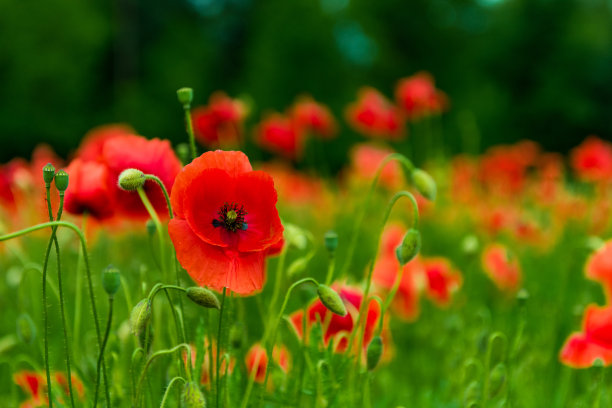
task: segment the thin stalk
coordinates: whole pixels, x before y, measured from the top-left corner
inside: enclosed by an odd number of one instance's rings
[[[160,407],[160,408],[164,408],[166,405],[167,400],[169,395],[170,395],[170,391],[172,387],[176,381],[183,381],[184,384],[188,382],[182,377],[174,377],[169,383],[167,387],[161,402]]]
[[[186,130],[189,138],[189,142],[191,155],[193,161],[197,156],[197,152],[194,133],[192,120],[191,116],[190,105],[186,103],[183,107],[185,115]]]
[[[47,382],[47,384],[51,384],[51,380],[49,362],[48,333],[49,329],[48,324],[48,310],[46,286],[48,261],[56,230],[52,227],[52,234],[49,240],[46,251],[43,265],[42,278],[43,317],[44,331],[43,338],[45,367]],[[53,222],[53,217],[50,196],[50,184],[46,183],[46,198],[50,221]],[[50,408],[53,406],[52,387],[48,387],[48,403]]]
[[[80,338],[81,310],[82,298],[82,270],[81,272],[83,262],[82,258],[83,254],[80,250],[79,252],[76,270],[76,282],[75,307],[74,305],[75,314],[73,328],[73,342],[75,349],[79,350]],[[81,228],[85,236],[86,234],[86,229],[87,213],[82,214],[82,221]]]
[[[216,407],[219,408],[220,404],[221,394],[219,369],[220,371],[220,353],[222,331],[222,325],[224,306],[226,295],[226,287],[223,288],[222,296],[220,312],[219,317],[218,331],[217,340],[216,368]]]
[[[99,357],[97,362],[96,375],[96,381],[94,399],[94,408],[97,406],[100,378],[100,370],[102,362],[104,358],[104,354],[109,335],[112,322],[114,297],[111,294],[109,297],[109,311],[106,328],[103,340]]]

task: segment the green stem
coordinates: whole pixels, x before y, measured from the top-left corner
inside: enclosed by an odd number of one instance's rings
[[[113,302],[114,298],[111,294],[109,297],[109,311],[106,328],[101,348],[99,357],[97,362],[96,375],[96,381],[94,399],[94,408],[97,406],[100,380],[100,370],[104,357],[104,353],[105,349],[108,339],[112,322],[113,308]]]
[[[223,316],[224,306],[226,295],[226,287],[224,287],[222,293],[221,307],[220,309],[218,329],[217,342],[216,367],[216,407],[219,408],[221,396],[220,381],[219,370],[220,372],[220,359],[221,349],[222,323]]]
[[[187,381],[182,377],[174,377],[169,383],[164,394],[162,401],[160,405],[160,408],[164,408],[166,405],[167,400],[169,395],[170,395],[170,391],[175,382],[180,380],[184,382],[182,383],[187,383]]]
[[[49,331],[48,322],[48,310],[46,286],[48,261],[56,230],[52,227],[52,233],[48,243],[43,264],[42,277],[42,287],[44,332],[43,336],[45,368],[47,381],[47,384],[51,384],[51,380],[49,362],[48,331]],[[50,222],[53,222],[53,217],[50,196],[50,184],[46,183],[46,198]],[[53,406],[52,387],[48,387],[48,404],[50,408]]]
[[[189,142],[191,155],[193,161],[197,156],[197,152],[193,127],[192,119],[190,109],[190,105],[186,103],[183,107],[185,115],[186,129],[189,138]]]
[[[164,240],[163,234],[162,225],[158,216],[150,201],[147,196],[142,187],[137,189],[137,191],[142,202],[149,214],[156,227],[159,243],[160,249],[160,253],[161,273],[163,277],[165,273],[166,263],[166,258]]]
[[[273,314],[273,312],[276,308],[277,304],[280,294],[280,288],[282,284],[282,280],[284,272],[284,267],[286,259],[287,250],[285,245],[280,253],[276,267],[276,273],[274,286],[273,293],[270,303],[270,307],[269,312],[271,317]]]
[[[76,287],[75,304],[74,308],[75,314],[73,328],[73,342],[75,350],[79,350],[80,340],[81,309],[82,299],[82,265],[83,261],[82,258],[83,254],[80,250],[79,253],[76,270],[76,281],[75,285]],[[87,213],[84,213],[82,217],[82,224],[81,228],[85,236],[86,234],[86,227]]]
[[[156,176],[152,174],[145,174],[145,180],[150,180],[154,181],[158,184],[161,189],[166,201],[167,207],[169,214],[170,219],[174,218],[173,217],[173,212],[169,195],[162,181]]]
[[[330,252],[328,267],[325,283],[328,287],[332,282],[335,269],[336,259],[335,254],[334,252]]]
[[[392,153],[385,158],[378,167],[360,211],[356,218],[353,231],[351,235],[351,239],[344,264],[340,274],[341,277],[346,275],[350,267],[356,246],[358,235],[370,204],[371,199],[378,181],[386,164],[395,159],[403,165],[406,173],[410,173],[414,168],[412,162],[403,155],[398,153]]]
[[[380,335],[382,331],[383,323],[386,313],[400,286],[404,271],[404,267],[400,265],[397,273],[395,279],[394,283],[384,302],[381,307],[381,310],[379,322],[377,330],[377,335]]]

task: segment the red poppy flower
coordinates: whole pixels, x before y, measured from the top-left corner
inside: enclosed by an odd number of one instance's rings
[[[612,178],[612,143],[602,140],[595,136],[590,136],[577,147],[571,151],[570,160],[572,167],[580,179],[587,181],[604,181]]]
[[[334,342],[334,349],[338,352],[343,352],[347,350],[348,346],[348,338],[353,330],[358,317],[358,311],[363,299],[363,294],[361,290],[353,287],[345,286],[335,287],[344,303],[348,312],[345,316],[340,316],[329,311],[318,298],[307,308],[307,328],[320,321],[323,325],[324,331],[323,339],[326,346],[330,340]],[[368,303],[363,342],[364,351],[372,339],[376,331],[381,314],[380,306],[377,302],[372,300]],[[299,336],[303,336],[302,329],[303,311],[300,310],[293,313],[290,318]]]
[[[371,182],[374,177],[379,166],[388,155],[395,152],[388,148],[371,144],[364,143],[355,145],[350,152],[351,162],[350,172],[356,179],[364,181]],[[388,162],[381,172],[379,183],[390,190],[397,190],[404,184],[404,177],[400,165],[395,161]]]
[[[397,224],[392,224],[386,227],[381,238],[381,244],[378,256],[373,273],[373,282],[377,288],[383,292],[388,292],[394,285],[400,268],[400,264],[396,257],[396,249],[401,243],[406,232],[405,228]],[[402,319],[408,321],[412,321],[416,319],[419,313],[419,306],[420,290],[422,286],[423,278],[423,264],[418,256],[404,266],[402,277],[392,305],[394,312]]]
[[[217,350],[216,341],[212,340],[212,346],[211,351],[209,354],[208,341],[205,340],[204,345],[204,357],[202,361],[200,383],[204,385],[209,385],[211,377],[210,367],[212,367],[213,372],[216,372],[216,362]],[[220,367],[220,374],[226,373],[227,374],[232,373],[235,365],[235,359],[231,356],[228,369],[226,359],[222,358],[225,351],[221,350]],[[191,368],[195,370],[196,359],[197,361],[196,347],[190,344]],[[183,361],[186,366],[189,353],[183,352]],[[211,357],[213,361],[209,361]]]
[[[111,180],[116,181],[123,170],[130,168],[136,168],[147,174],[153,174],[160,178],[167,190],[171,192],[175,178],[183,166],[171,148],[169,141],[157,139],[149,140],[141,136],[131,135],[112,137],[104,143],[102,157],[108,169]],[[148,217],[148,213],[137,194],[121,190],[115,186],[117,196],[116,207],[122,213],[132,217]],[[162,191],[154,181],[149,180],[144,184],[144,189],[153,206],[161,217],[167,216],[168,212],[166,202]]]
[[[256,342],[249,350],[246,355],[245,360],[247,371],[251,376],[254,376],[254,381],[260,383],[264,383],[267,369],[268,359],[267,353],[264,347],[260,344]],[[287,373],[289,368],[289,354],[285,346],[275,346],[273,350],[273,358],[283,372]]]
[[[82,399],[85,395],[84,385],[78,377],[74,374],[72,374],[72,387],[74,392],[76,396]],[[67,378],[65,374],[61,372],[55,372],[54,375],[55,382],[58,384],[65,394],[65,395],[69,395],[69,391],[68,382]]]
[[[256,136],[256,142],[263,148],[272,152],[280,154],[292,160],[296,160],[301,158],[303,147],[303,131],[295,125],[294,121],[289,118],[277,113],[272,113],[263,119],[258,126]]]
[[[42,374],[31,371],[19,371],[13,375],[13,380],[24,392],[30,396],[30,399],[20,405],[20,408],[38,407],[47,404],[46,389],[46,379]]]
[[[70,178],[70,185],[65,194],[65,200],[64,207],[67,212],[78,215],[87,213],[99,220],[107,219],[113,215],[114,211],[116,187],[109,176],[108,168],[102,163],[91,161],[86,162],[77,157],[70,164],[66,170]]]
[[[484,250],[482,256],[482,265],[485,272],[497,287],[502,291],[513,292],[519,289],[522,280],[522,276],[518,259],[510,253],[506,247],[500,244],[489,244]]]
[[[346,115],[349,124],[359,132],[371,137],[392,140],[400,140],[405,136],[404,118],[399,109],[392,104],[391,102],[375,89],[366,87],[359,91],[358,100],[347,108]]]
[[[433,114],[438,114],[447,109],[448,102],[447,96],[442,92],[435,88],[433,77],[428,72],[420,72],[410,77],[404,78],[399,81],[396,88],[396,99],[399,105],[410,119],[418,119]]]
[[[314,134],[329,139],[336,135],[337,128],[334,117],[326,106],[318,103],[308,95],[301,98],[296,102],[291,111],[291,116],[298,127]]]
[[[242,122],[246,114],[246,109],[243,102],[237,99],[232,99],[222,92],[216,92],[210,96],[208,106],[200,107],[193,110],[192,115],[195,137],[202,144],[209,147],[215,147],[239,144],[241,138],[242,128]]]
[[[279,163],[267,163],[259,168],[267,172],[274,179],[274,183],[278,193],[279,201],[284,205],[306,206],[318,208],[323,207],[328,208],[331,204],[325,201],[327,197],[324,183],[321,179],[304,174],[287,165]]]
[[[606,306],[602,307],[594,305],[589,305],[585,312],[583,323],[583,333],[575,333],[570,336],[563,347],[560,354],[560,359],[562,363],[575,368],[586,368],[592,366],[596,359],[600,359],[606,366],[612,364],[612,306]]]
[[[423,268],[426,278],[426,295],[439,306],[444,307],[450,303],[452,293],[459,289],[462,283],[462,277],[460,273],[452,268],[451,264],[446,258],[440,257],[426,258],[422,260]]]
[[[104,144],[109,140],[118,136],[135,135],[136,133],[130,126],[122,124],[110,124],[97,127],[91,130],[85,135],[77,152],[77,157],[78,157],[85,161],[104,161],[103,152]]]
[[[272,179],[268,174],[260,171],[253,171],[246,155],[242,152],[224,151],[206,152],[184,168],[177,177],[171,196],[172,204],[176,217],[169,222],[169,233],[174,244],[179,262],[198,284],[220,290],[225,287],[239,294],[247,295],[262,288],[264,277],[264,258],[266,250],[281,239],[283,230],[276,207],[277,196]]]
[[[607,297],[609,300],[612,293],[612,240],[605,242],[605,244],[591,255],[589,257],[585,266],[585,274],[587,278],[599,282],[603,287]]]
[[[505,196],[514,195],[522,191],[526,184],[526,179],[528,168],[535,165],[539,154],[539,147],[533,142],[527,141],[523,141],[514,145],[506,146],[496,146],[488,150],[481,160],[480,167],[480,180],[489,193],[494,193]]]

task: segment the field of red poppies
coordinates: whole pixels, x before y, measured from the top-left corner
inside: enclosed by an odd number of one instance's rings
[[[253,117],[252,102],[220,91],[207,96],[188,88],[178,89],[176,109],[185,119],[175,125],[185,141],[175,145],[155,135],[141,135],[128,124],[110,124],[91,129],[68,157],[57,157],[52,146],[40,145],[29,159],[16,158],[0,166],[0,306],[0,405],[8,407],[452,407],[606,407],[612,405],[607,366],[612,363],[612,243],[604,240],[611,235],[612,144],[596,136],[577,135],[575,147],[566,155],[546,152],[533,140],[495,146],[480,154],[448,155],[443,120],[452,102],[425,71],[398,80],[391,96],[369,86],[357,91],[342,112],[332,112],[323,102],[301,94],[287,110]],[[478,145],[478,132],[465,132],[465,146]],[[329,156],[346,157],[343,168],[331,168]],[[338,151],[335,140],[350,138],[351,149]]]

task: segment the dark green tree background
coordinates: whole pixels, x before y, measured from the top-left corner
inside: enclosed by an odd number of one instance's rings
[[[131,123],[144,136],[184,140],[181,111],[175,99],[175,89],[188,85],[196,90],[196,102],[203,105],[212,91],[223,89],[231,95],[249,95],[254,103],[251,123],[267,110],[284,110],[298,94],[306,92],[329,105],[338,117],[362,85],[372,85],[391,97],[396,80],[421,70],[430,71],[451,100],[451,111],[443,118],[448,150],[461,151],[464,147],[462,134],[476,130],[483,140],[479,148],[526,138],[538,141],[549,150],[567,151],[589,134],[612,138],[612,2],[608,0],[182,0],[178,1],[96,0],[77,2],[66,0],[0,0],[0,112],[1,162],[18,155],[27,157],[38,142],[50,143],[61,155],[68,155],[88,129],[107,122]],[[345,126],[344,141],[334,145],[340,151],[354,136]],[[334,159],[342,160],[344,152],[338,152]]]

